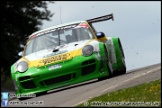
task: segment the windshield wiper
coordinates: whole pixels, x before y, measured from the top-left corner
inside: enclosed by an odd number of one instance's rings
[[[53,48],[53,52],[55,52],[59,51],[59,48],[61,48],[57,46]]]
[[[60,51],[58,50],[66,45],[64,44],[62,45],[60,45],[53,48],[53,52],[55,52]]]

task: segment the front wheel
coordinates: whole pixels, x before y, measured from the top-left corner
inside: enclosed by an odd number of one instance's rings
[[[109,59],[107,50],[105,44],[104,46],[104,50],[106,58],[105,57],[107,67],[108,69],[109,75],[105,77],[99,78],[98,77],[99,82],[101,80],[105,80],[105,79],[113,77],[113,71],[112,66]]]
[[[44,92],[37,93],[36,96],[39,96],[47,94],[47,91],[42,91]]]
[[[120,41],[121,40],[118,40],[119,46],[120,60],[120,61],[122,68],[120,68],[120,70],[115,71],[114,74],[117,75],[125,74],[126,72],[126,67],[125,58],[123,50],[122,45]],[[118,62],[119,62],[119,61],[118,60]]]
[[[107,67],[109,72],[109,77],[107,78],[112,77],[113,77],[113,71],[112,66],[110,62],[110,60],[108,56],[108,52],[107,51],[106,46],[104,46],[106,58]]]

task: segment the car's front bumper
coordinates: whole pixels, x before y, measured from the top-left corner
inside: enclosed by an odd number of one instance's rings
[[[96,52],[91,55],[92,56],[86,57],[82,56],[78,56],[74,58],[73,59],[58,63],[47,65],[49,66],[38,67],[40,68],[33,67],[29,68],[26,72],[22,73],[17,72],[12,74],[13,81],[14,80],[16,80],[16,85],[18,86],[16,92],[18,94],[33,94],[41,92],[50,90],[56,88],[62,87],[62,86],[74,84],[88,80],[101,77],[108,75],[107,68],[104,58],[104,55],[102,55],[98,52]],[[59,67],[55,68],[56,64],[58,64]],[[51,67],[53,68],[48,68]]]

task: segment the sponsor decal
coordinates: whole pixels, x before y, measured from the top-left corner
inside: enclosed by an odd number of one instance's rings
[[[34,38],[40,35],[41,35],[52,32],[58,30],[62,30],[76,27],[78,25],[74,24],[76,25],[70,25],[57,28],[52,29],[38,33],[39,34],[35,34],[29,38]]]
[[[30,35],[30,39],[34,38],[40,35],[41,35],[52,32],[57,30],[61,30],[73,28],[77,28],[81,27],[85,28],[89,28],[89,25],[86,23],[80,23],[79,25],[77,24],[70,25],[57,28],[55,28],[45,31],[41,32],[37,34],[35,34],[31,36]]]
[[[85,28],[89,28],[88,24],[86,23],[81,23],[75,28],[80,28],[81,27]]]
[[[65,50],[63,51],[53,52],[50,54],[43,57],[44,58],[50,57],[53,56],[67,52],[69,50]]]
[[[49,66],[49,70],[58,69],[56,68],[61,68],[63,66],[60,64],[55,64],[57,65]]]
[[[61,61],[66,60],[69,58],[70,58],[70,53],[65,53],[67,54],[63,54],[61,55],[55,56],[45,59],[44,59],[39,63],[43,63],[44,65],[49,64],[53,62]]]
[[[38,35],[34,35],[30,37],[32,38],[31,39],[36,37]]]

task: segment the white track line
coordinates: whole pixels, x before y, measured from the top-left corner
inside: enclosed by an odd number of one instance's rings
[[[122,82],[120,82],[114,86],[112,86],[100,92],[101,93],[102,93],[108,90],[109,89],[114,88],[124,83],[134,79],[138,78],[147,74],[155,71],[161,68],[159,67],[157,68],[156,68],[152,70],[146,72],[135,76],[128,79]]]
[[[98,96],[102,94],[104,94],[102,93],[108,90],[116,87],[124,83],[137,78],[143,76],[147,74],[155,71],[159,69],[161,69],[161,67],[159,67],[154,69],[153,69],[144,73],[137,75],[124,81],[120,83],[115,85],[116,86],[112,86],[106,89],[105,89],[99,93],[100,94],[96,96]],[[74,105],[75,106],[80,104],[86,101],[88,101],[88,99],[86,99]],[[92,97],[91,96],[91,98],[92,98]]]

